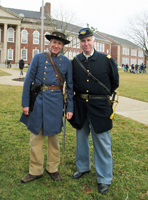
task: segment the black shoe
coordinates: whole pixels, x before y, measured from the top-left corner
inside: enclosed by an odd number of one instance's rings
[[[62,179],[62,178],[59,172],[58,171],[53,173],[51,173],[46,170],[46,171],[51,177],[54,181],[61,181]]]
[[[99,185],[98,183],[98,192],[102,194],[106,193],[108,191],[108,187],[110,187],[106,184],[104,184],[100,183]]]
[[[73,176],[74,179],[80,179],[78,178],[82,177],[82,175],[86,174],[84,173],[89,173],[91,171],[89,170],[90,171],[80,172],[75,172]]]
[[[21,179],[21,180],[22,183],[26,183],[34,180],[42,177],[43,175],[44,174],[40,175],[36,175],[38,176],[34,175],[28,174],[26,176]]]

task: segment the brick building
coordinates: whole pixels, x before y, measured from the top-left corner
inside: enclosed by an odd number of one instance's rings
[[[143,50],[138,46],[127,40],[114,36],[104,33],[100,32],[96,32],[100,35],[104,37],[110,41],[111,41],[111,55],[120,67],[123,64],[128,64],[130,67],[133,63],[134,65],[136,64],[140,65],[142,63],[146,63],[146,62]]]
[[[20,57],[24,57],[23,58],[26,64],[30,64],[31,60],[35,54],[41,51],[41,7],[39,12],[24,10],[17,9],[7,8],[0,6],[0,63],[4,63],[8,59],[14,64],[19,62]],[[67,49],[66,55],[70,58],[81,52],[79,41],[77,38],[78,31],[83,27],[76,26],[71,24],[67,24],[67,32],[72,32],[68,39],[72,42],[64,48]],[[60,31],[60,26],[62,22],[57,20],[52,21],[51,16],[51,3],[46,3],[44,7],[44,35],[49,34],[55,29]],[[111,53],[111,42],[105,38],[95,33],[96,40],[95,45],[97,50],[104,53]],[[43,46],[43,50],[48,50],[49,42],[44,36]]]
[[[9,8],[7,8],[0,6],[0,64],[4,64],[8,58],[12,64],[17,64],[21,56],[24,60],[25,64],[29,64],[35,54],[41,51],[41,7],[39,12],[35,11],[24,10]],[[50,34],[54,30],[61,31],[61,24],[65,24],[66,29],[67,33],[70,33],[68,39],[72,42],[64,47],[65,54],[69,59],[81,52],[78,36],[78,32],[82,27],[78,26],[68,23],[64,22],[64,23],[58,20],[53,20],[51,17],[51,3],[46,3],[44,7],[44,26],[43,51],[48,50],[49,46],[49,41],[45,39],[45,34]],[[121,66],[123,62],[128,63],[127,55],[122,56],[122,51],[128,52],[125,46],[112,39],[106,35],[99,32],[94,33],[95,37],[95,49],[100,52],[112,55],[116,62]],[[134,56],[132,62],[136,58],[136,62],[141,62],[144,57],[140,57]],[[135,55],[134,51],[128,50],[131,52]],[[142,50],[138,49],[137,52]],[[131,60],[129,60],[130,65]]]

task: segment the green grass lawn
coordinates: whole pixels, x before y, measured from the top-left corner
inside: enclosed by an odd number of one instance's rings
[[[3,71],[4,70],[0,70],[0,76],[9,76],[12,75],[8,73]]]
[[[80,180],[75,180],[71,177],[76,170],[75,159],[76,144],[75,131],[67,121],[66,124],[66,138],[64,162],[62,162],[62,133],[59,134],[60,145],[61,149],[61,161],[59,169],[63,179],[61,182],[54,182],[45,171],[42,178],[26,184],[21,184],[20,179],[28,173],[29,158],[29,151],[30,147],[29,142],[29,132],[23,124],[19,122],[20,117],[22,112],[21,107],[21,102],[22,86],[8,86],[0,85],[0,146],[0,199],[4,200],[7,199],[15,199],[26,200],[30,199],[37,200],[58,200],[56,199],[65,200],[87,200],[91,199],[100,200],[122,200],[129,199],[133,200],[148,199],[148,136],[147,138],[148,130],[148,126],[139,123],[116,114],[114,120],[114,127],[111,131],[113,158],[114,163],[113,172],[114,178],[108,192],[104,195],[98,193],[94,161],[92,140],[90,136],[90,147],[92,168],[90,173],[85,175]],[[134,83],[134,78],[137,85],[140,83],[146,88],[148,74],[139,74],[137,75],[120,72],[120,84],[119,93],[125,96],[133,97],[134,93],[127,91],[126,92],[124,76],[125,76],[129,85],[130,80]],[[46,165],[47,155],[46,151],[47,147],[47,138],[45,137],[44,151],[45,155],[45,161],[44,168]],[[141,86],[139,93],[143,96],[147,95],[144,88]],[[128,90],[136,90],[134,84],[131,84]],[[139,94],[135,97],[138,99]],[[140,77],[137,79],[134,77]],[[144,80],[145,84],[142,83]]]
[[[134,74],[133,73],[119,72],[120,84],[118,90],[120,96],[123,96],[139,100],[143,101],[148,102],[148,73]]]

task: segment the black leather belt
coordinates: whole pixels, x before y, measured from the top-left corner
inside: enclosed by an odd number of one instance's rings
[[[108,95],[97,95],[83,94],[75,94],[78,96],[83,99],[91,99],[89,98],[94,99],[109,99],[110,96]]]

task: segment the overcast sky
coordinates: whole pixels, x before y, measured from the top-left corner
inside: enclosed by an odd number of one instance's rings
[[[70,11],[75,14],[75,15],[78,20],[75,24],[73,21],[73,24],[79,25],[85,27],[87,23],[102,32],[110,34],[115,36],[124,37],[122,33],[127,26],[128,20],[128,19],[134,17],[138,12],[138,14],[143,12],[148,11],[148,0],[123,0],[125,1],[117,0],[64,0],[44,0],[44,5],[47,1],[51,3],[51,13],[54,18],[54,16],[55,10],[61,6],[61,7],[65,11]],[[0,4],[4,7],[20,9],[36,11],[39,11],[41,6],[42,6],[42,0],[0,0]]]

